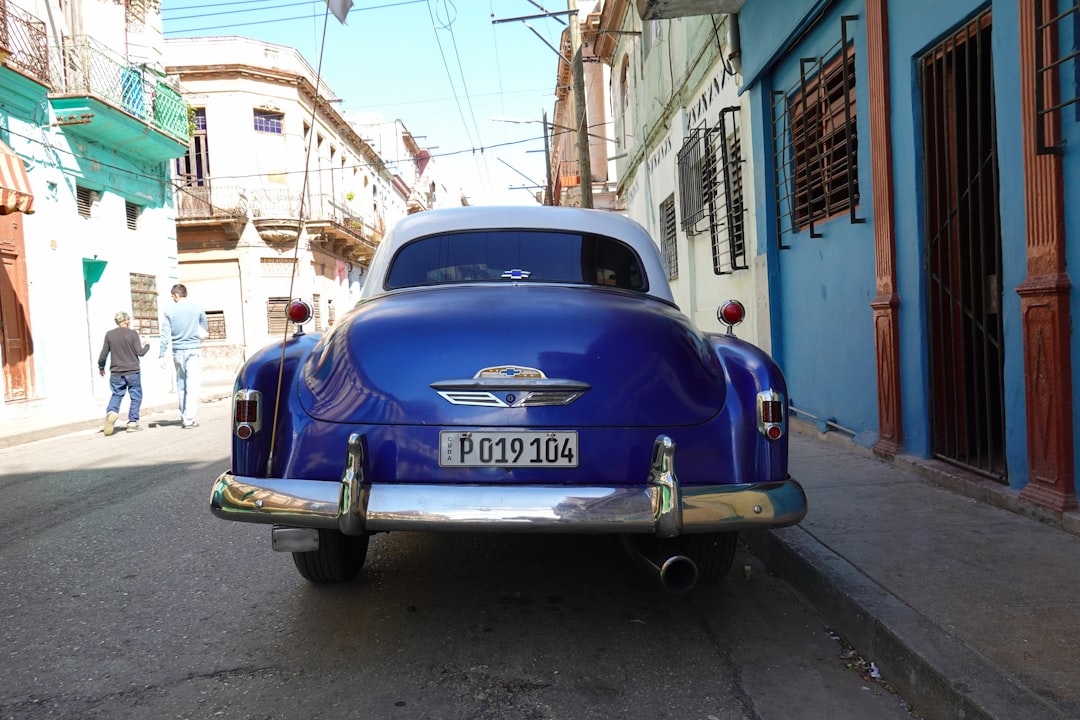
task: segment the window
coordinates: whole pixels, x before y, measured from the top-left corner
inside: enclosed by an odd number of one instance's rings
[[[643,55],[647,58],[652,48],[658,45],[663,36],[660,21],[657,19],[653,19],[646,22],[643,29]]]
[[[125,210],[127,226],[129,230],[138,230],[138,221],[142,211],[142,208],[138,205],[125,200]]]
[[[141,335],[160,335],[158,305],[158,294],[156,286],[156,277],[151,275],[132,273],[129,276],[132,311],[132,319],[131,328],[135,330]]]
[[[289,324],[287,314],[290,298],[286,297],[269,297],[267,303],[267,329],[269,334],[274,335],[284,335],[288,330]]]
[[[98,192],[82,186],[76,186],[76,197],[78,214],[85,218],[91,218],[93,209],[97,204],[99,196]]]
[[[312,297],[312,307],[314,326],[314,330],[318,332],[323,330],[322,321],[321,296],[319,293],[314,293]]]
[[[435,235],[412,242],[401,249],[393,260],[386,281],[386,288],[465,282],[544,282],[601,285],[644,291],[648,289],[645,273],[635,252],[622,242],[603,236],[568,232],[500,230]]]
[[[678,162],[681,226],[690,236],[706,232],[710,239],[714,273],[719,275],[748,268],[746,253],[741,144],[739,133],[740,110],[737,105],[721,110],[716,126],[694,128],[678,153]]]
[[[224,312],[219,310],[215,311],[206,310],[206,314],[208,323],[208,333],[207,340],[224,340],[227,338],[225,322]]]
[[[801,90],[789,98],[790,129],[792,144],[795,225],[801,229],[813,221],[820,221],[849,209],[857,197],[856,126],[855,122],[854,45],[849,44],[842,55],[829,62],[813,78],[806,81]]]
[[[619,93],[621,112],[621,122],[622,148],[627,149],[633,146],[632,137],[634,130],[632,109],[630,103],[631,99],[630,90],[630,59],[628,55],[623,58],[619,84]]]
[[[187,154],[183,157],[176,160],[176,170],[178,178],[184,188],[208,186],[210,173],[206,116],[205,108],[194,108],[191,116],[192,130]]]
[[[667,278],[672,281],[678,278],[677,232],[676,227],[675,197],[673,192],[660,205],[661,250],[665,265]]]
[[[788,249],[785,238],[807,230],[810,238],[822,237],[816,226],[822,221],[829,220],[846,211],[852,224],[866,222],[856,215],[860,197],[858,178],[858,149],[854,43],[849,38],[848,23],[857,21],[856,16],[842,16],[840,20],[840,39],[820,57],[804,57],[799,60],[799,80],[786,90],[772,92],[771,113],[776,235],[779,249]]]
[[[283,121],[284,115],[278,112],[274,112],[256,109],[254,112],[254,130],[261,132],[276,134],[283,134]]]

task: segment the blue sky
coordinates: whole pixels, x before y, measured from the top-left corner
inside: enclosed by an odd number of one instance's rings
[[[325,0],[161,0],[165,37],[242,36],[297,48],[337,96],[343,99],[340,107],[348,113],[378,113],[386,120],[400,119],[423,147],[429,147],[443,173],[453,169],[473,204],[532,204],[535,188],[521,188],[545,182],[542,112],[552,113],[559,58],[555,52],[567,15],[503,22],[492,22],[541,14],[544,10],[566,13],[566,0],[355,0],[344,26],[327,14]],[[493,118],[526,121],[518,123],[498,121]]]

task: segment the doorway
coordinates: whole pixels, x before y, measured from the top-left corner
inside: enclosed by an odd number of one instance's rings
[[[985,11],[920,58],[925,206],[925,258],[929,368],[931,450],[935,457],[1005,482],[1003,355],[1000,219],[990,11]]]
[[[2,359],[5,401],[18,401],[33,398],[32,350],[33,345],[29,327],[28,288],[26,274],[22,220],[21,212],[0,217],[0,352]]]

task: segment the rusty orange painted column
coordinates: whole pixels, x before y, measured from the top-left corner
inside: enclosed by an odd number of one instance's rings
[[[1027,226],[1027,277],[1017,289],[1021,303],[1023,336],[1029,482],[1021,493],[1021,499],[1058,513],[1078,508],[1074,480],[1069,292],[1070,284],[1065,268],[1064,192],[1061,156],[1037,153],[1037,124],[1042,122],[1049,145],[1059,137],[1059,117],[1055,112],[1039,118],[1036,106],[1036,31],[1035,0],[1020,0],[1019,23],[1023,156],[1025,172],[1025,203]],[[1047,82],[1046,106],[1054,105],[1058,97],[1056,71]],[[1048,57],[1057,56],[1057,45],[1049,33],[1043,48]],[[1046,18],[1056,15],[1056,1],[1045,0],[1041,3]]]
[[[900,385],[899,336],[898,324],[899,298],[896,289],[895,256],[894,185],[890,120],[890,86],[887,0],[867,0],[867,54],[870,107],[870,133],[874,211],[876,282],[876,296],[870,303],[873,310],[877,375],[879,438],[873,450],[877,454],[891,458],[901,449],[903,442]]]

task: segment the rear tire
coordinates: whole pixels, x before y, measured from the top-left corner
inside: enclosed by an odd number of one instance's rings
[[[346,535],[336,530],[319,529],[319,549],[311,552],[292,552],[294,563],[301,576],[312,583],[332,583],[343,582],[354,579],[365,562],[368,546],[369,535],[355,536]]]
[[[716,533],[690,534],[677,537],[677,551],[691,559],[698,568],[698,583],[713,583],[725,576],[731,568],[737,543],[737,532],[720,532]]]

